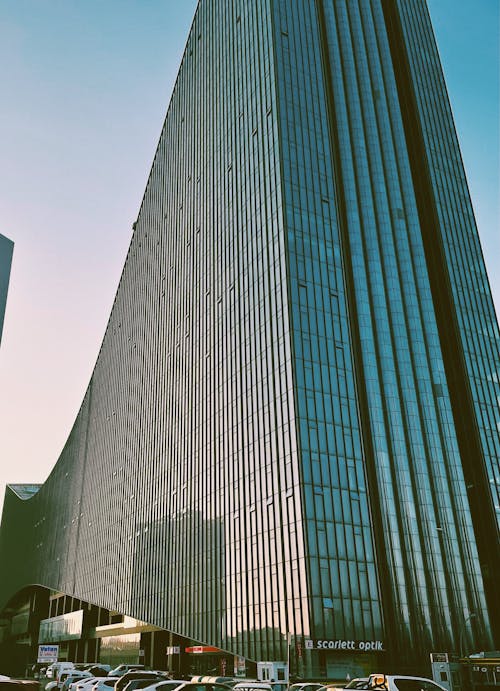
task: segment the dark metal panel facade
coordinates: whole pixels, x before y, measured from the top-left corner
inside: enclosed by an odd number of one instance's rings
[[[3,529],[5,554],[16,554],[7,534],[18,520],[34,543],[33,556],[12,576],[2,574],[2,598],[29,582],[38,582],[96,604],[131,615],[196,640],[236,651],[254,659],[284,658],[286,631],[308,634],[308,614],[291,363],[274,68],[269,1],[250,3],[221,0],[199,3],[141,207],[105,337],[82,409],[58,464],[40,492],[24,506],[8,500]]]

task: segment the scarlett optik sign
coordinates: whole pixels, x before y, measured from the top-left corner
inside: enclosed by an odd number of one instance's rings
[[[331,640],[305,640],[305,649],[331,650],[338,651],[372,652],[380,652],[384,651],[384,647],[383,642],[378,640],[374,641],[370,640],[345,640],[341,639]]]

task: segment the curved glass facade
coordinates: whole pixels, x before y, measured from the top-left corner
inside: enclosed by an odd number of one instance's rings
[[[498,402],[499,338],[457,143],[425,4],[392,0],[201,0],[196,12],[98,360],[73,430],[49,479],[29,501],[8,489],[0,537],[0,558],[13,566],[0,572],[0,607],[21,588],[35,583],[253,660],[286,660],[289,637],[297,671],[318,676],[375,664],[377,650],[398,665],[415,666],[435,650],[458,651],[463,636],[471,649],[493,649],[498,598],[492,578],[498,535],[494,513],[499,451]]]

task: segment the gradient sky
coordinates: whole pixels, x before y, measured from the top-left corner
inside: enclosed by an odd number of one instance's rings
[[[197,0],[0,0],[0,232],[16,242],[0,357],[0,507],[6,482],[43,482],[57,460],[71,428],[88,385],[107,322],[183,50]],[[498,315],[500,312],[499,139],[499,0],[429,0]]]

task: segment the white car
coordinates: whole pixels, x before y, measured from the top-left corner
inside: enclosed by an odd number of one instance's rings
[[[71,669],[74,669],[74,663],[65,661],[63,662],[59,662],[53,663],[47,667],[46,674],[47,678],[50,678],[56,680],[58,679],[61,672]]]
[[[355,690],[360,689],[360,690],[368,688],[369,678],[368,677],[364,678],[356,678],[352,680],[345,686],[339,686],[336,684],[326,684],[322,686],[322,690],[329,691],[336,691]],[[290,691],[291,689],[294,687],[290,687]]]
[[[92,677],[90,673],[83,670],[70,670],[60,673],[58,681],[58,688],[64,691],[69,691],[70,685],[83,679],[88,679]]]
[[[446,691],[442,686],[430,679],[422,677],[398,675],[372,674],[366,679],[355,679],[341,689],[364,691]],[[326,684],[324,688],[328,691],[340,688],[336,685],[330,685]]]
[[[320,683],[306,682],[298,682],[300,683],[295,683],[290,686],[288,691],[317,691],[325,685]]]
[[[114,689],[115,682],[121,677],[118,676],[109,676],[104,678],[97,681],[93,687],[93,691],[111,691],[111,689]]]
[[[99,681],[103,679],[107,679],[107,677],[98,677],[92,676],[89,678],[83,678],[70,684],[69,691],[91,691],[94,685]]]
[[[181,685],[185,683],[185,680],[166,680],[162,681],[158,681],[145,687],[140,691],[172,691]]]
[[[179,691],[232,691],[232,687],[225,684],[209,682],[194,682],[190,681],[189,682],[185,682],[177,688]]]
[[[239,682],[231,688],[235,691],[273,691],[274,684],[272,685],[268,683],[256,682]]]
[[[115,676],[119,677],[125,674],[130,671],[140,671],[145,669],[145,666],[141,664],[122,664],[109,671],[108,676]]]

